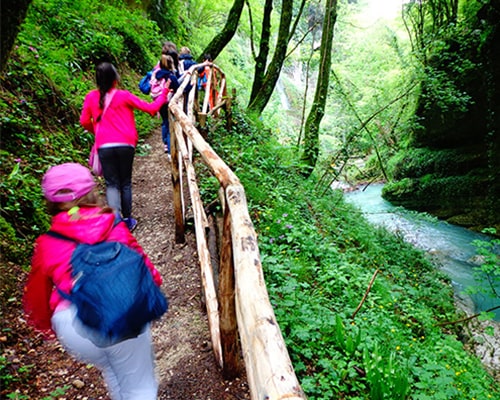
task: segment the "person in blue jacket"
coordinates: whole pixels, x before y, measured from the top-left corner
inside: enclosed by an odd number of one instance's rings
[[[197,63],[193,58],[191,51],[188,47],[182,47],[180,51],[179,58],[179,70],[180,76],[179,80],[181,84],[184,79],[192,79],[187,73],[190,67],[197,64]],[[191,83],[188,83],[184,89],[184,111],[187,115],[188,101],[188,94],[193,87]]]
[[[170,99],[175,92],[179,87],[179,83],[175,71],[174,59],[168,55],[162,54],[160,61],[160,69],[155,72],[156,79],[160,81],[164,79],[166,84],[169,88],[170,94],[166,99]],[[168,113],[168,100],[160,109],[160,115],[162,119],[162,138],[164,145],[164,150],[170,158],[170,135]]]

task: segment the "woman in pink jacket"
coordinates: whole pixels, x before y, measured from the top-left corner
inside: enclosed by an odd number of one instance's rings
[[[69,353],[79,360],[96,365],[102,372],[112,399],[129,400],[154,400],[157,395],[157,384],[154,372],[154,357],[149,323],[140,335],[107,347],[98,347],[75,329],[76,307],[59,295],[57,288],[66,293],[70,292],[73,285],[70,260],[77,243],[95,244],[104,240],[122,242],[142,255],[156,285],[161,286],[162,278],[129,230],[124,222],[115,223],[115,214],[110,207],[100,207],[94,190],[95,182],[89,169],[77,163],[67,163],[50,168],[44,176],[42,182],[42,189],[47,202],[49,213],[53,216],[50,230],[75,241],[67,240],[44,234],[36,240],[31,269],[25,289],[23,302],[28,322],[48,338],[52,338],[54,333]]]
[[[88,131],[95,134],[95,143],[101,164],[106,186],[106,194],[108,205],[123,217],[131,232],[138,222],[132,217],[132,169],[135,150],[138,140],[138,135],[135,123],[134,110],[140,110],[155,115],[166,101],[167,89],[151,103],[145,101],[125,90],[117,90],[116,87],[119,81],[119,76],[115,68],[112,64],[105,62],[98,65],[96,69],[96,82],[98,89],[89,92],[85,98],[80,118],[81,125]]]

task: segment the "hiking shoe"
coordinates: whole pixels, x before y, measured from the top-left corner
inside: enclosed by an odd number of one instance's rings
[[[167,158],[168,162],[171,162],[171,155],[169,154],[167,154]]]
[[[136,228],[137,224],[137,220],[131,217],[129,218],[124,218],[124,222],[125,222],[130,232],[131,232]]]

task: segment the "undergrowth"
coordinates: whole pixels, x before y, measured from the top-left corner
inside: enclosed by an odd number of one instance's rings
[[[247,120],[235,110],[235,124],[232,132],[217,131],[211,134],[210,142],[243,182],[247,194],[251,216],[259,235],[259,243],[268,289],[296,371],[309,399],[478,399],[499,398],[499,387],[483,369],[478,359],[468,354],[457,339],[457,332],[441,330],[436,323],[455,318],[452,290],[447,279],[436,271],[423,255],[387,232],[370,227],[356,210],[345,204],[339,192],[317,192],[314,180],[304,181],[298,173],[297,154],[273,141],[271,132]],[[0,226],[2,303],[8,300],[13,292],[5,282],[16,282],[15,270],[9,267],[10,261],[27,268],[34,238],[49,226],[38,181],[50,165],[71,161],[85,163],[92,137],[80,128],[78,118],[84,95],[94,87],[93,64],[103,59],[117,63],[124,87],[135,92],[139,76],[155,62],[161,43],[156,25],[136,12],[111,4],[104,5],[90,0],[75,3],[68,0],[34,0],[1,81],[0,94],[0,122],[2,133],[0,156]],[[137,126],[141,135],[147,135],[159,122],[137,113]],[[200,184],[205,194],[210,194],[214,181],[208,179]],[[361,300],[376,270],[374,284],[358,311]],[[5,366],[0,359],[0,371]]]
[[[75,2],[67,0],[35,1],[31,5],[15,46],[1,79],[0,96],[0,123],[2,134],[0,168],[0,223],[2,228],[0,233],[1,253],[3,259],[27,265],[35,237],[48,228],[48,223],[39,183],[41,177],[49,166],[70,161],[85,163],[94,137],[82,129],[78,121],[85,93],[95,88],[94,67],[99,62],[105,60],[115,63],[121,74],[121,86],[138,94],[137,83],[141,73],[154,65],[162,43],[157,25],[146,18],[140,10],[132,11],[119,5],[104,4],[91,0]],[[139,133],[143,137],[160,123],[144,113],[137,113],[136,118]],[[2,275],[10,272],[1,270]]]
[[[248,200],[249,210],[259,236],[259,248],[270,298],[300,382],[309,399],[480,399],[499,398],[500,389],[475,356],[469,354],[459,340],[459,330],[444,330],[436,325],[440,322],[457,319],[453,301],[453,291],[448,278],[437,270],[423,254],[399,238],[380,228],[371,227],[356,209],[345,203],[341,191],[317,192],[314,176],[306,182],[298,172],[298,156],[293,149],[279,145],[268,130],[255,125],[236,112],[238,117],[231,132],[219,130],[209,138],[216,151],[234,170],[244,185]],[[214,182],[204,181],[201,186],[206,194]],[[372,279],[373,285],[362,302]]]

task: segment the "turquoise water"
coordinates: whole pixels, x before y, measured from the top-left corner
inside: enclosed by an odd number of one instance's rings
[[[370,223],[379,226],[383,226],[390,231],[401,235],[406,241],[423,250],[433,255],[437,266],[449,276],[456,294],[460,301],[477,312],[486,310],[500,304],[500,299],[495,299],[476,294],[473,298],[463,292],[466,288],[477,285],[473,275],[474,260],[476,253],[472,242],[477,239],[488,240],[488,236],[471,231],[464,228],[428,218],[421,214],[396,207],[381,197],[382,184],[372,184],[364,190],[357,190],[344,195],[346,201],[358,207]],[[495,314],[495,320],[500,321],[500,309],[496,309]]]

